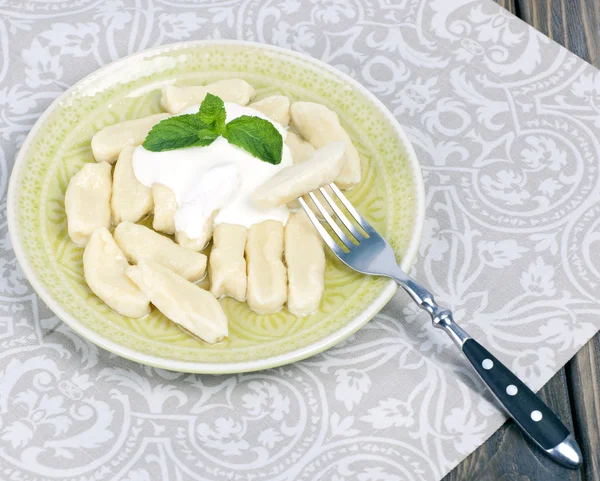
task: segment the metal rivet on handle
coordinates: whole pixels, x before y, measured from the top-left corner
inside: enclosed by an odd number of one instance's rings
[[[536,422],[539,422],[542,418],[543,417],[541,412],[537,410],[534,410],[531,414],[531,419]]]

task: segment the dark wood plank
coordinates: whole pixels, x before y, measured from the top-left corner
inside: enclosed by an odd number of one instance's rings
[[[516,0],[493,0],[497,3],[512,13],[516,15]]]
[[[515,14],[534,27],[582,58],[596,66],[600,67],[600,0],[515,0]]]
[[[585,461],[583,469],[585,479],[591,481],[600,479],[600,437],[599,433],[600,425],[600,335],[596,335],[575,357],[569,364],[566,371],[568,379],[576,436],[581,445]]]
[[[580,481],[584,479],[580,471],[572,471],[559,466],[553,462],[534,444],[528,439],[524,437],[518,427],[512,421],[508,421],[483,445],[466,459],[454,470],[445,477],[443,481]],[[573,430],[573,426],[565,370],[561,369],[539,393],[541,397],[557,414],[569,429]]]

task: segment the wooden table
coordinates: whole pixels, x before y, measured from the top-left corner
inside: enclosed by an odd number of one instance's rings
[[[514,422],[508,421],[483,445],[446,477],[444,481],[600,481],[600,335],[596,335],[564,368],[560,370],[540,392],[542,399],[557,412],[559,416],[575,435],[584,453],[584,464],[579,471],[570,471],[554,464],[531,442],[523,438]],[[520,18],[596,67],[600,67],[600,0],[494,0]]]

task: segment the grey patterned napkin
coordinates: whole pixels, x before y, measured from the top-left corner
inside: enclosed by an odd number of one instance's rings
[[[290,366],[252,374],[214,377],[173,373],[146,367],[113,356],[79,337],[44,306],[23,276],[11,249],[4,213],[7,181],[16,151],[38,116],[62,91],[96,68],[138,50],[185,39],[232,38],[270,43],[310,54],[355,77],[386,103],[410,136],[424,170],[427,192],[427,220],[415,272],[463,324],[533,388],[538,389],[600,328],[600,204],[598,162],[600,155],[600,73],[489,1],[451,0],[243,0],[104,0],[24,1],[0,0],[0,195],[0,473],[5,480],[107,480],[130,481],[180,480],[437,481],[490,436],[505,420],[444,335],[436,331],[401,292],[376,319],[349,340],[323,354]]]

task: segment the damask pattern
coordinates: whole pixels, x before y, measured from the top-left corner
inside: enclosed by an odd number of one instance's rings
[[[31,126],[51,101],[81,77],[116,59],[145,48],[186,39],[232,38],[258,41],[306,52],[353,76],[385,102],[409,134],[423,167],[427,189],[427,222],[414,274],[436,293],[439,301],[455,310],[456,318],[535,389],[541,387],[600,327],[600,189],[600,73],[492,3],[475,0],[205,0],[44,0],[32,1],[0,0],[0,470],[3,479],[24,481],[93,479],[125,481],[247,479],[280,481],[427,481],[439,479],[491,435],[505,419],[443,334],[433,330],[425,317],[400,292],[376,319],[344,343],[304,362],[263,372],[231,376],[204,376],[175,373],[142,366],[111,355],[79,337],[45,307],[25,280],[11,250],[4,213],[7,182],[14,156]]]

